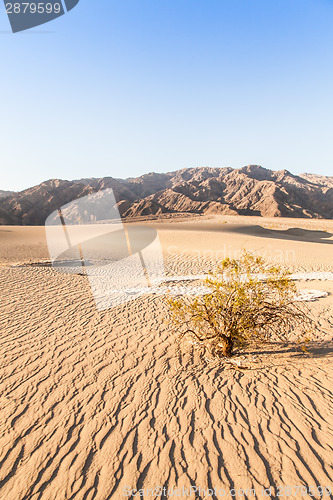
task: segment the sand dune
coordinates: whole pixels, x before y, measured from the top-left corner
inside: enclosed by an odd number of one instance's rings
[[[199,488],[235,489],[234,498],[252,498],[240,492],[254,487],[259,498],[263,487],[273,486],[272,498],[277,498],[277,486],[333,486],[332,449],[333,439],[332,406],[333,358],[332,281],[299,282],[299,288],[327,291],[329,295],[310,305],[314,313],[320,320],[322,331],[314,337],[309,354],[303,355],[290,346],[268,345],[264,352],[250,351],[238,354],[233,363],[220,364],[189,339],[183,341],[179,353],[175,345],[175,333],[165,321],[168,309],[162,296],[146,296],[126,305],[100,312],[96,309],[86,276],[59,274],[50,267],[42,228],[11,228],[13,234],[1,228],[1,275],[0,344],[1,360],[0,497],[7,500],[28,499],[122,499],[129,488],[189,488],[191,484]],[[332,249],[328,243],[275,239],[273,248],[270,240],[256,235],[229,231],[225,244],[219,233],[208,231],[178,231],[165,227],[160,232],[168,276],[206,273],[221,256],[218,251],[235,253],[245,246],[251,250],[266,249],[269,259],[283,259],[294,271],[333,272]],[[312,498],[308,493],[297,491],[293,498]],[[203,492],[188,498],[204,498]]]

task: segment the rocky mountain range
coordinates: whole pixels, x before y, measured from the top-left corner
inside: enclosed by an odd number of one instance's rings
[[[250,165],[240,169],[203,167],[197,168],[189,168],[163,174],[159,173],[149,173],[136,178],[120,179],[111,177],[82,179],[71,181],[52,179],[18,193],[0,191],[0,224],[43,225],[50,214],[65,204],[89,194],[109,188],[113,189],[118,208],[122,217],[128,219],[165,215],[216,214],[253,215],[269,217],[289,217],[333,219],[333,177],[329,177],[312,174],[294,175],[287,170],[275,171],[269,170],[256,165]]]

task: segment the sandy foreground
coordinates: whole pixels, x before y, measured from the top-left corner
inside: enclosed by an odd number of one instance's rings
[[[164,296],[150,295],[108,310],[98,312],[86,276],[59,273],[50,266],[44,228],[1,226],[0,231],[0,357],[0,498],[8,500],[35,499],[211,498],[321,498],[319,486],[333,488],[333,318],[333,280],[298,281],[298,288],[325,291],[330,295],[311,303],[311,309],[319,320],[322,331],[314,336],[309,354],[301,354],[293,346],[269,345],[262,352],[248,351],[235,356],[233,365],[212,359],[189,339],[184,340],[178,353],[175,343],[177,335],[166,321],[168,309]],[[207,273],[221,258],[238,256],[242,248],[257,252],[273,262],[286,264],[294,272],[333,273],[333,221],[216,216],[184,222],[150,221],[159,233],[167,276]],[[333,493],[324,490],[322,498],[333,498]]]

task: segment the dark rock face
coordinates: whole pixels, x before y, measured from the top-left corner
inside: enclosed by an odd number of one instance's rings
[[[276,171],[269,170],[256,165],[250,165],[240,169],[224,168],[190,168],[164,174],[150,173],[137,178],[117,179],[111,177],[83,179],[72,181],[50,180],[18,193],[11,193],[0,191],[0,224],[42,225],[50,213],[65,204],[94,192],[112,188],[122,217],[126,218],[152,216],[164,214],[225,214],[256,215],[270,217],[333,218],[333,178],[311,174],[294,175],[286,170]]]

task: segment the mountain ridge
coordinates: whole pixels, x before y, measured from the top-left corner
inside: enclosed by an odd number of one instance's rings
[[[17,193],[0,191],[0,224],[43,225],[47,217],[55,210],[72,201],[92,193],[112,187],[121,216],[125,219],[158,216],[165,214],[218,214],[251,215],[270,217],[324,218],[333,220],[333,177],[305,173],[297,176],[286,170],[275,171],[256,165],[249,165],[238,169],[227,167],[203,167],[189,168],[163,173],[151,172],[138,177],[123,179],[111,177],[77,179],[72,181],[57,179],[51,179]]]

